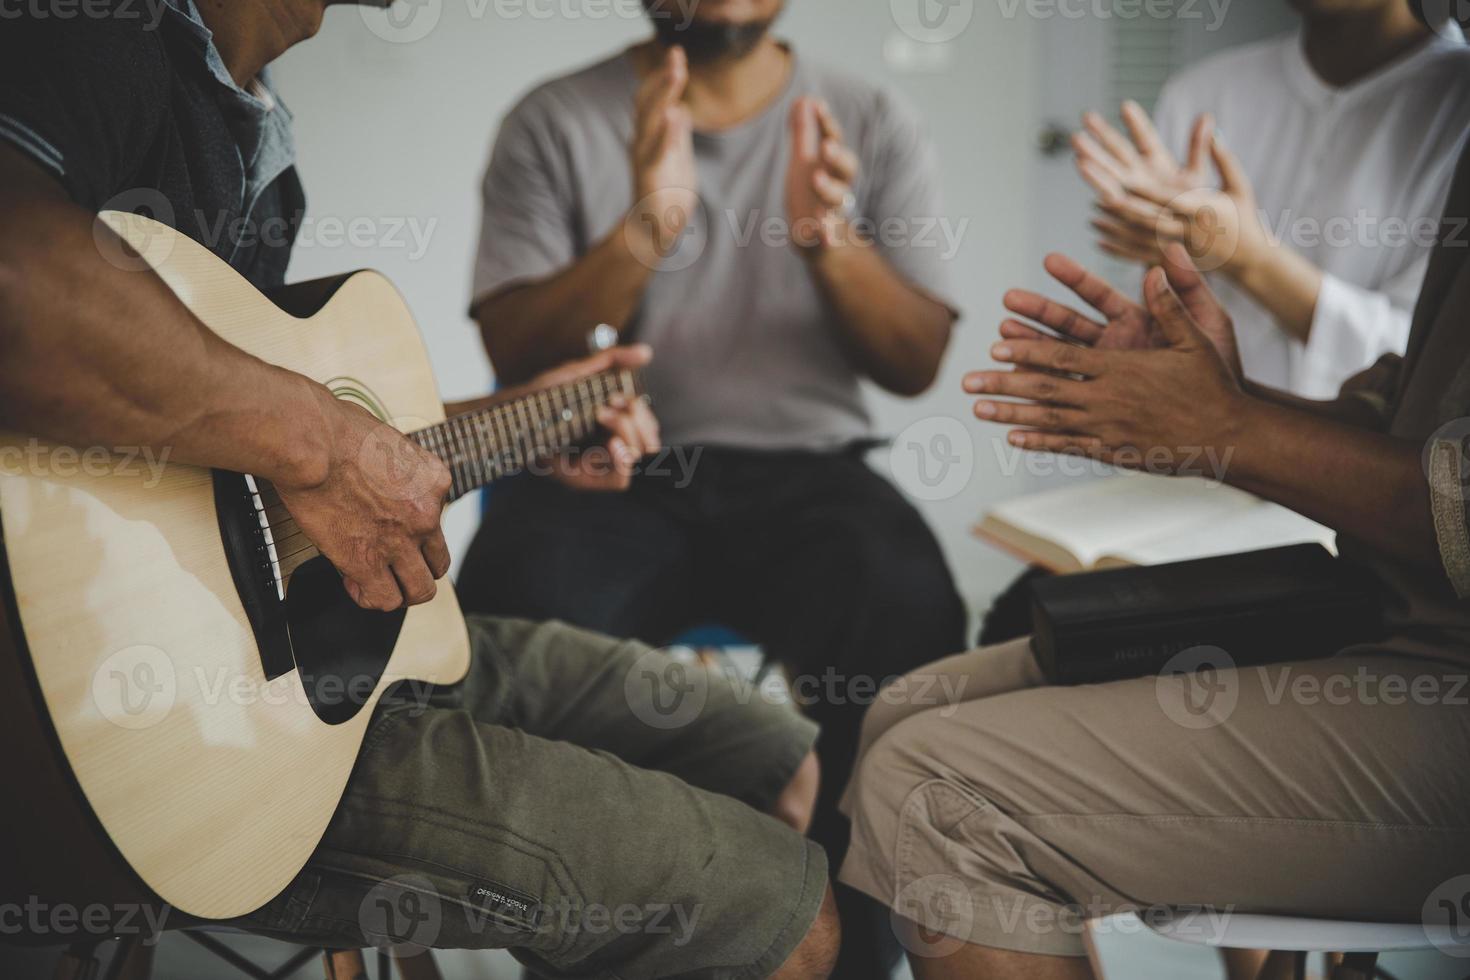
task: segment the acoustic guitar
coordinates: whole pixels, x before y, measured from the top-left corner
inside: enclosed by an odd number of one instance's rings
[[[151,896],[195,917],[218,920],[254,911],[283,889],[306,862],[339,802],[375,704],[396,681],[446,685],[464,677],[470,654],[465,622],[447,581],[432,601],[394,614],[361,610],[347,597],[339,575],[297,528],[269,484],[252,476],[51,443],[0,431],[1,644],[12,647],[0,672],[0,706],[6,730],[4,773],[10,796],[3,825],[7,888],[27,889],[65,868],[76,878],[62,889],[74,902],[133,892],[128,886],[102,887],[100,865],[78,858],[88,828],[100,835]],[[312,285],[272,302],[194,240],[141,216],[111,212],[101,217],[136,253],[117,258],[150,266],[209,328],[248,353],[308,376],[398,428],[450,466],[455,499],[592,435],[597,413],[612,397],[640,395],[634,371],[609,371],[446,420],[420,333],[397,290],[379,274],[364,272]],[[65,828],[70,839],[37,843],[50,827]],[[48,816],[65,802],[75,811]]]

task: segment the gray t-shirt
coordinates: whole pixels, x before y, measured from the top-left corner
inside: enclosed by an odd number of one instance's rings
[[[872,435],[858,373],[843,350],[840,325],[803,259],[785,236],[784,182],[789,152],[789,115],[794,99],[807,93],[827,100],[861,162],[856,211],[876,231],[882,253],[908,281],[953,307],[944,257],[951,248],[941,228],[934,156],[915,116],[874,84],[794,58],[790,81],[777,100],[758,116],[728,130],[694,135],[700,205],[680,244],[654,274],[624,337],[649,343],[657,354],[646,378],[668,444],[771,449],[828,448]],[[634,202],[629,154],[638,79],[630,57],[624,53],[533,89],[502,123],[483,184],[484,216],[474,279],[475,301],[513,284],[554,275],[617,229]]]

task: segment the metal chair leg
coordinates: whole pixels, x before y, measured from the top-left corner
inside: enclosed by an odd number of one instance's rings
[[[1270,953],[1266,959],[1257,980],[1306,980],[1307,953],[1303,952],[1277,950]]]
[[[410,953],[401,949],[394,952],[394,959],[400,980],[444,980],[434,960],[432,951],[426,949]]]
[[[151,980],[156,944],[149,941],[157,937],[133,935],[120,940],[106,973],[107,980]]]
[[[345,949],[343,950],[323,950],[323,960],[326,980],[368,980],[364,958],[360,949]]]
[[[1228,980],[1259,980],[1270,951],[1262,950],[1221,947],[1220,952]]]
[[[1350,953],[1341,955],[1341,961],[1334,965],[1330,972],[1331,980],[1372,980],[1375,976],[1378,953]]]
[[[63,954],[57,964],[54,974],[54,980],[96,980],[99,972],[99,964],[96,952],[98,944],[94,939],[72,943]]]

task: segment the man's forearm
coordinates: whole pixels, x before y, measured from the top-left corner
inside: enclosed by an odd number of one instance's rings
[[[1428,485],[1422,466],[1419,445],[1282,405],[1251,398],[1235,425],[1238,436],[1225,481],[1295,510],[1317,521],[1406,560],[1431,567],[1439,567],[1439,551],[1431,513]]]
[[[812,272],[839,316],[847,349],[856,365],[884,389],[903,395],[917,395],[933,384],[949,339],[955,315],[948,308],[906,283],[872,247],[849,242],[822,248],[808,257]]]
[[[655,268],[653,245],[629,241],[637,232],[622,222],[606,239],[574,262],[571,266],[547,279],[510,288],[481,301],[473,311],[498,379],[505,383],[521,383],[561,363],[587,353],[586,335],[601,322],[622,331],[636,308]]]
[[[1322,284],[1322,272],[1306,258],[1282,245],[1276,245],[1242,269],[1232,272],[1232,276],[1244,290],[1271,313],[1283,331],[1304,343],[1309,337]]]
[[[1359,428],[1375,428],[1382,422],[1366,399],[1341,396],[1331,400],[1310,399],[1247,379],[1243,385],[1248,394],[1261,400]]]
[[[231,346],[203,326],[153,272],[119,269],[104,259],[93,237],[94,217],[67,200],[51,179],[11,154],[0,158],[0,208],[8,217],[0,233],[0,424],[15,432],[82,447],[150,447],[177,462],[234,469],[303,485],[324,477],[324,450],[316,444],[311,417],[321,412],[322,389],[305,378],[266,364]]]

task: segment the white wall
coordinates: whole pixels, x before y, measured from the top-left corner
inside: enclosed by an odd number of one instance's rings
[[[392,29],[385,13],[334,7],[320,36],[290,53],[277,68],[276,83],[296,117],[301,171],[308,188],[310,227],[292,268],[293,280],[359,267],[380,268],[403,289],[424,330],[445,397],[468,396],[484,391],[491,375],[472,325],[465,314],[477,221],[477,182],[498,121],[517,95],[537,81],[600,56],[647,34],[635,0],[422,0],[400,4],[400,28]],[[1025,80],[1032,77],[1033,21],[1003,15],[1001,4],[971,4],[974,19],[950,44],[924,44],[899,30],[888,0],[792,0],[778,30],[807,54],[851,67],[894,86],[927,115],[941,154],[950,221],[970,221],[957,262],[958,298],[969,315],[956,336],[943,379],[929,395],[916,401],[877,400],[883,430],[897,433],[914,420],[936,415],[969,419],[957,380],[993,337],[1000,292],[1028,270],[1025,204],[1031,163],[1032,107]],[[987,442],[992,434],[966,420],[963,431],[973,440],[961,449],[979,462],[974,478],[947,499],[922,504],[950,553],[967,598],[980,601],[1001,586],[1016,566],[973,542],[967,530],[984,502],[1001,490]],[[335,242],[333,223],[357,220],[385,241],[373,248]],[[396,220],[413,219],[430,232],[426,251],[391,246]],[[451,539],[461,547],[475,526],[474,504],[465,503],[450,515]],[[926,71],[902,70],[891,63],[906,58],[928,66]],[[412,38],[433,24],[425,37],[396,44],[378,35]]]

